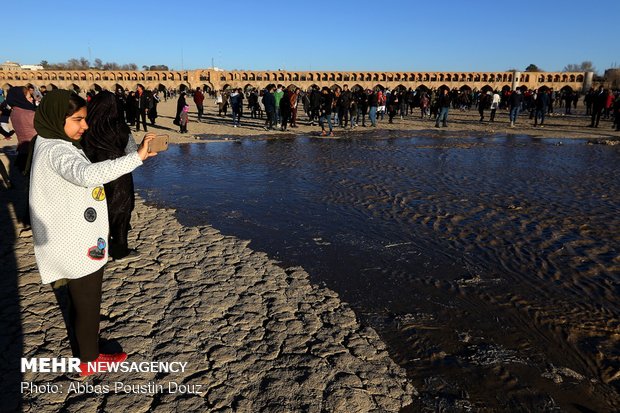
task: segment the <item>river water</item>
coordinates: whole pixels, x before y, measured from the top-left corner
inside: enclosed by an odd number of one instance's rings
[[[620,411],[620,147],[588,145],[582,140],[554,140],[512,135],[483,136],[431,134],[413,137],[411,132],[380,132],[339,139],[322,139],[310,136],[263,137],[224,142],[175,145],[134,172],[138,192],[150,203],[177,209],[177,216],[184,225],[210,224],[224,233],[252,240],[251,248],[267,252],[285,266],[302,265],[314,281],[333,289],[353,307],[363,323],[376,329],[388,345],[392,358],[406,369],[421,396],[409,412],[423,409],[507,411]]]

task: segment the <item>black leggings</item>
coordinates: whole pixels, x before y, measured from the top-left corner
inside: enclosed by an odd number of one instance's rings
[[[55,294],[59,297],[68,290],[68,299],[63,313],[74,355],[79,357],[82,362],[94,361],[99,356],[99,330],[102,282],[104,267],[101,267],[98,271],[86,276],[76,279],[68,280],[65,285],[57,285],[62,283],[54,283]],[[61,297],[57,299],[62,307]]]

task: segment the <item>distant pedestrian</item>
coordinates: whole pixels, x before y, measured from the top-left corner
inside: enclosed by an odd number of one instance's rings
[[[440,121],[443,127],[447,127],[448,114],[451,102],[451,99],[447,88],[443,88],[441,91],[441,94],[438,100],[439,113],[436,120],[435,127],[440,128]]]
[[[490,122],[494,122],[497,109],[499,108],[501,100],[501,96],[496,92],[494,92],[492,96],[491,106],[490,117]]]
[[[269,84],[264,92],[262,100],[265,108],[266,118],[264,129],[267,130],[272,130],[274,126],[275,120],[275,112],[276,110],[274,93],[275,87],[273,84]]]
[[[182,91],[179,96],[177,100],[177,105],[175,117],[172,123],[178,126],[182,125],[181,124],[180,122],[181,116],[181,114],[185,106],[187,106],[186,98],[186,94],[185,91]]]
[[[291,97],[291,93],[289,89],[285,89],[281,98],[279,106],[281,124],[280,131],[286,131],[289,123],[290,123],[292,111],[291,110],[291,103],[290,101]]]
[[[180,133],[187,133],[188,131],[189,115],[189,105],[185,105],[182,109],[180,115]]]
[[[149,93],[144,90],[144,85],[138,84],[136,92],[135,105],[135,113],[136,131],[140,131],[140,122],[142,122],[143,128],[146,133],[147,131],[147,125],[146,120],[148,111],[152,105],[152,101]]]
[[[331,119],[332,108],[334,99],[334,95],[328,87],[323,87],[321,97],[320,113],[319,124],[322,130],[321,135],[324,136],[334,136],[333,131],[333,127]],[[326,122],[329,128],[329,134],[325,129],[325,124]]]
[[[479,97],[478,104],[478,111],[480,115],[479,123],[484,121],[484,112],[490,105],[490,101],[491,97],[490,92],[486,92],[488,93],[481,93]]]
[[[151,125],[155,125],[158,114],[157,107],[160,100],[158,93],[156,89],[151,92],[149,92],[150,106],[147,114]]]
[[[591,123],[589,127],[597,128],[599,124],[602,113],[605,107],[607,101],[608,95],[602,86],[600,86],[597,92],[593,95],[592,100],[592,110]]]
[[[523,97],[520,90],[516,88],[511,94],[509,98],[509,111],[510,127],[514,127],[516,123],[519,113],[520,113],[523,100]]]
[[[240,126],[240,120],[242,115],[243,105],[243,94],[242,89],[238,88],[240,89],[233,90],[230,96],[230,100],[232,112],[233,122],[233,127],[237,127]]]
[[[194,95],[193,99],[197,109],[198,115],[198,121],[201,123],[204,112],[204,105],[203,107],[205,97],[204,96],[204,95],[200,89],[200,87],[197,87],[194,93]]]
[[[544,90],[539,90],[536,99],[534,103],[535,105],[535,110],[534,127],[538,126],[542,127],[545,119],[545,114],[547,110],[549,103],[549,94]]]

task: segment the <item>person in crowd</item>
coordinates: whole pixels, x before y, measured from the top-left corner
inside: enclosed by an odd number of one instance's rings
[[[188,131],[189,115],[189,104],[188,106],[187,104],[183,106],[179,115],[180,122],[180,133],[187,133]]]
[[[185,91],[181,91],[177,100],[177,104],[175,117],[172,123],[178,126],[181,126],[180,119],[181,121],[181,114],[185,106],[188,106],[186,100],[186,93]]]
[[[597,128],[599,124],[601,116],[606,104],[608,95],[603,86],[600,86],[597,92],[593,94],[592,99],[592,109],[591,122],[589,127]]]
[[[290,123],[292,111],[291,110],[291,91],[287,88],[284,90],[281,98],[279,107],[281,124],[280,129],[282,131],[286,131],[289,123]]]
[[[616,93],[614,103],[613,102],[614,119],[615,131],[620,131],[620,91],[619,89]]]
[[[423,92],[421,98],[420,96],[420,101],[421,119],[423,119],[426,117],[430,117],[430,99],[427,93]]]
[[[522,103],[523,101],[523,97],[519,89],[515,89],[511,94],[509,100],[509,111],[510,127],[514,127],[516,123],[519,113],[521,110]]]
[[[154,126],[156,122],[156,117],[157,119],[158,115],[157,107],[160,101],[159,95],[157,89],[155,89],[152,91],[146,92],[150,95],[148,97],[150,100],[150,107],[147,114],[150,122],[152,126]]]
[[[215,99],[216,101],[216,105],[218,106],[218,116],[222,117],[222,113],[226,114],[226,111],[224,107],[224,96],[223,91],[218,91]]]
[[[613,103],[615,98],[613,93],[610,91],[605,91],[607,92],[606,99],[604,106],[604,111],[603,118],[605,119],[609,119],[612,112]]]
[[[479,97],[478,104],[478,111],[480,115],[479,123],[484,121],[484,112],[487,107],[490,106],[490,99],[491,97],[490,92],[486,93],[482,92]]]
[[[291,128],[296,128],[298,127],[297,123],[298,103],[300,99],[300,94],[301,90],[299,88],[295,88],[295,90],[290,93],[291,120],[290,124]]]
[[[147,131],[147,124],[146,122],[147,114],[152,105],[152,100],[150,94],[146,92],[143,85],[138,84],[135,96],[134,105],[135,103],[135,115],[136,131],[140,131],[140,122],[142,122],[143,128],[146,133]]]
[[[129,128],[125,122],[123,114],[119,110],[115,96],[112,92],[102,91],[88,102],[86,122],[88,126],[81,143],[84,152],[89,160],[93,163],[120,158],[137,150],[137,146]],[[104,192],[98,196],[104,197],[107,205],[109,222],[108,255],[116,261],[135,258],[139,256],[137,250],[128,248],[128,234],[130,227],[131,214],[135,205],[134,186],[132,174],[128,173],[114,180],[104,184]]]
[[[240,126],[240,120],[242,115],[243,101],[243,94],[242,89],[234,89],[230,96],[230,102],[232,111],[233,123],[233,127],[237,127]]]
[[[26,173],[26,162],[28,158],[31,140],[36,136],[36,131],[34,127],[34,118],[37,107],[33,96],[34,86],[29,84],[23,87],[19,86],[10,88],[7,94],[6,103],[11,107],[10,120],[16,134],[18,143],[17,148],[17,155],[15,165],[20,172]]]
[[[386,104],[388,115],[388,123],[393,123],[393,119],[397,114],[399,106],[399,97],[397,91],[393,91],[387,95],[386,100]]]
[[[34,124],[38,136],[34,138],[30,170],[31,182],[29,195],[35,257],[42,283],[51,284],[55,290],[66,289],[70,299],[68,316],[65,320],[70,338],[74,338],[73,354],[80,359],[80,376],[88,376],[108,370],[111,364],[123,362],[128,356],[123,352],[111,354],[99,353],[99,330],[102,284],[104,268],[108,258],[108,235],[109,227],[107,209],[103,195],[103,185],[131,172],[156,153],[148,153],[148,144],[155,136],[147,135],[137,151],[113,160],[91,163],[81,149],[81,139],[88,126],[86,122],[87,112],[85,100],[71,91],[57,89],[49,92],[43,99],[35,115]]]
[[[573,98],[573,93],[572,91],[567,89],[563,97],[565,102],[565,114],[572,114],[571,110]]]
[[[198,115],[197,113],[198,119],[201,123],[204,112],[204,99],[205,99],[204,95],[200,89],[200,87],[197,87],[194,93],[193,99],[197,109]]]
[[[352,99],[352,95],[349,89],[347,84],[345,84],[342,91],[338,97],[338,101],[336,103],[338,114],[338,123],[340,127],[345,128],[348,126],[349,111]]]
[[[4,139],[10,139],[15,132],[15,131],[10,128],[8,124],[10,119],[11,112],[11,108],[5,100],[0,101],[0,134],[6,138]]]
[[[332,92],[327,86],[322,88],[321,96],[320,113],[319,124],[322,130],[321,136],[334,136],[333,131],[333,127],[331,119],[331,113],[333,108],[334,96]],[[325,124],[326,122],[329,128],[329,133],[325,129]]]
[[[534,101],[535,107],[534,127],[538,126],[542,127],[545,119],[545,114],[547,110],[549,103],[549,95],[545,89],[538,91],[535,102]]]
[[[259,117],[258,115],[260,110],[260,107],[258,103],[259,98],[258,94],[256,90],[252,90],[249,95],[248,98],[248,107],[250,110],[250,116],[253,120]]]
[[[269,130],[273,129],[275,122],[275,115],[276,109],[274,92],[275,88],[274,84],[269,84],[266,89],[263,96],[262,101],[264,105],[265,109],[266,116],[266,120],[264,128],[265,130]]]
[[[357,104],[356,125],[360,125],[360,117],[361,119],[361,123],[362,127],[366,127],[365,121],[368,110],[368,98],[366,92],[362,88],[358,88],[360,89],[356,92],[357,98],[356,97]]]
[[[386,111],[386,99],[385,92],[382,90],[378,90],[377,93],[378,106],[377,111],[377,116],[382,120],[384,120],[384,115]]]
[[[358,101],[358,94],[353,92],[352,91],[351,98],[351,102],[349,106],[349,115],[351,124],[351,128],[353,128],[357,127],[357,123]]]
[[[313,86],[310,92],[310,122],[311,126],[315,126],[315,121],[316,123],[319,119],[320,108],[321,102],[321,93],[318,86]]]
[[[282,97],[284,94],[284,89],[283,85],[280,84],[276,86],[278,87],[274,93],[275,103],[275,119],[276,127],[280,127],[281,125],[281,121],[280,104]]]
[[[369,89],[367,91],[367,102],[369,113],[369,119],[371,123],[371,127],[377,127],[377,114],[379,102],[378,98],[378,94]]]
[[[137,104],[136,99],[136,95],[134,91],[130,91],[127,95],[126,104],[125,109],[126,107],[126,118],[130,126],[134,126],[136,118],[136,108]]]
[[[495,91],[492,96],[491,104],[490,119],[491,122],[494,122],[497,109],[500,107],[501,97],[497,91]]]
[[[117,105],[118,105],[118,112],[121,114],[123,118],[126,123],[128,122],[128,118],[126,115],[126,97],[124,92],[122,88],[118,87],[115,93],[115,97]]]
[[[449,92],[447,88],[442,88],[440,94],[438,101],[439,113],[436,119],[435,127],[440,128],[440,121],[443,127],[447,127],[448,114],[451,102],[451,98]]]

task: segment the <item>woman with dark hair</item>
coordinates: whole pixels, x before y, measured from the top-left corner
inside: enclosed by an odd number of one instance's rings
[[[174,125],[180,126],[180,119],[183,109],[187,104],[185,96],[186,96],[186,92],[182,91],[177,101],[177,108],[175,117],[173,121]]]
[[[88,128],[86,101],[70,91],[57,89],[49,92],[42,100],[35,115],[34,124],[38,135],[32,141],[30,204],[35,257],[43,284],[53,283],[54,291],[68,290],[68,313],[65,318],[74,356],[80,357],[80,376],[87,376],[107,370],[110,365],[124,361],[127,357],[126,353],[104,354],[99,352],[99,324],[103,270],[108,258],[107,242],[109,225],[103,185],[133,171],[146,159],[155,153],[148,153],[148,145],[155,135],[147,135],[137,151],[116,159],[93,163],[88,160],[81,148],[81,137]]]
[[[133,137],[118,108],[115,96],[112,92],[102,91],[88,102],[86,122],[89,128],[84,135],[82,143],[83,151],[91,162],[99,162],[119,158],[137,150],[137,146]],[[133,176],[130,172],[104,185],[108,212],[110,230],[109,237],[109,256],[115,260],[138,257],[137,251],[128,249],[127,235],[130,228],[131,214],[135,205]]]
[[[10,119],[18,140],[16,164],[17,168],[23,173],[25,173],[27,160],[31,141],[36,134],[34,126],[34,120],[36,105],[33,95],[34,89],[33,85],[13,87],[8,91],[6,102],[11,108]]]

